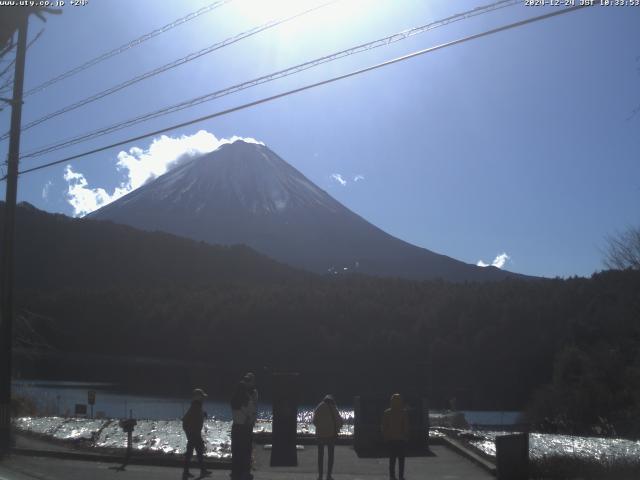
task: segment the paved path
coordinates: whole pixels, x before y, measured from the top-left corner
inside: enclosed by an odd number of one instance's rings
[[[13,455],[0,461],[0,480],[148,480],[181,479],[181,469],[174,467],[158,467],[138,465],[128,466],[125,471],[118,471],[113,463],[94,462]],[[433,457],[407,458],[406,474],[407,480],[477,480],[494,479],[492,475],[444,446],[432,446]],[[317,479],[316,466],[316,448],[310,445],[298,452],[298,467],[285,467],[271,468],[269,464],[270,452],[257,444],[255,453],[256,469],[253,473],[256,480],[313,480]],[[359,459],[350,446],[336,447],[334,474],[335,480],[387,480],[387,459]],[[217,480],[229,480],[229,470],[216,470],[206,479]]]
[[[408,480],[428,479],[433,480],[453,480],[464,479],[473,480],[496,479],[493,476],[473,463],[444,446],[431,446],[433,456],[425,457],[412,457],[406,459],[405,475]],[[388,458],[358,458],[351,447],[336,447],[334,472],[333,477],[337,480],[388,480]],[[256,480],[296,479],[307,480],[317,480],[317,452],[315,446],[306,446],[304,450],[298,452],[298,467],[278,468],[269,467],[269,451],[256,451],[256,469],[255,476]]]

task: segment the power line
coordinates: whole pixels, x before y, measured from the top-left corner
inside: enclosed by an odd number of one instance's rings
[[[520,0],[502,0],[467,11],[424,25],[403,31],[389,36],[328,55],[247,81],[154,111],[133,118],[116,124],[76,136],[58,143],[42,147],[22,155],[23,159],[36,157],[120,130],[148,120],[189,108],[240,91],[265,83],[289,76],[314,67],[352,55],[400,41],[410,37],[451,23],[483,14],[520,3]]]
[[[108,134],[151,119],[178,111],[240,91],[249,88],[297,73],[319,65],[351,55],[399,41],[414,35],[457,21],[520,3],[519,0],[502,0],[492,4],[476,8],[420,27],[416,27],[390,36],[354,47],[276,72],[189,100],[106,127],[86,133],[58,143],[42,147],[37,150],[26,153],[22,158],[31,158]]]
[[[509,24],[476,34],[465,37],[424,49],[371,66],[300,87],[221,111],[140,135],[133,137],[88,151],[24,170],[20,171],[19,174],[24,174],[50,167],[129,143],[151,136],[158,135],[173,130],[249,108],[304,91],[352,77],[442,49],[529,24],[581,9],[591,5],[581,5],[555,11],[545,14]],[[7,178],[3,177],[0,181]]]
[[[187,63],[203,56],[269,29],[273,28],[282,24],[300,17],[339,1],[340,0],[331,0],[293,15],[270,21],[266,23],[216,43],[149,71],[74,103],[41,117],[22,126],[22,132],[58,116],[71,111],[115,93],[137,83]],[[0,137],[0,141],[8,138],[9,134],[7,132]]]
[[[126,51],[141,44],[146,41],[198,17],[232,1],[233,0],[219,0],[176,20],[164,26],[147,33],[121,46],[100,55],[43,83],[32,88],[24,93],[24,97],[37,93],[54,84],[62,80],[66,79],[103,61]]]

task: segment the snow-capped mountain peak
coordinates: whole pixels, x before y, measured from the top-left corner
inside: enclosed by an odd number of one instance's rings
[[[266,146],[237,140],[200,157],[186,161],[172,170],[116,201],[90,214],[89,218],[110,220],[148,230],[160,230],[216,244],[244,244],[285,263],[319,272],[357,272],[415,278],[441,278],[453,280],[495,280],[514,274],[489,267],[482,269],[407,243],[384,232],[343,206]]]

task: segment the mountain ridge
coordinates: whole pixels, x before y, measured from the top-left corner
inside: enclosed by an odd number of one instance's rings
[[[280,263],[243,245],[226,246],[212,245],[167,233],[143,231],[130,226],[75,218],[43,211],[23,201],[16,210],[15,279],[17,288],[45,290],[60,288],[104,288],[116,285],[124,285],[137,288],[162,285],[172,287],[177,285],[188,286],[234,283],[263,283],[294,282],[313,277],[313,274]],[[5,203],[0,201],[0,222],[4,217]]]

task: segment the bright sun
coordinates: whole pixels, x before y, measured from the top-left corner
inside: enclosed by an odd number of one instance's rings
[[[235,5],[241,15],[246,18],[255,26],[271,21],[295,15],[320,6],[325,6],[278,26],[278,31],[281,36],[286,37],[297,35],[312,27],[323,25],[331,25],[338,21],[343,21],[356,14],[361,2],[356,0],[239,0]]]

